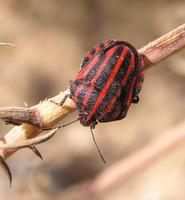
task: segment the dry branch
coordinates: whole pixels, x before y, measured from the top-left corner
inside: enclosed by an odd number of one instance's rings
[[[14,128],[1,138],[0,143],[9,144],[13,144],[22,141],[26,139],[35,137],[43,131],[39,127],[46,128],[53,127],[59,122],[67,115],[71,113],[77,109],[73,101],[69,97],[61,107],[52,102],[58,102],[64,97],[66,93],[69,93],[69,90],[67,90],[50,99],[44,101],[30,108],[14,108],[14,110],[11,108],[0,108],[0,119],[16,123],[23,123],[22,125],[14,127]],[[185,23],[183,25],[177,28],[147,45],[139,50],[144,60],[145,70],[154,64],[156,64],[167,58],[169,56],[174,54],[185,47]],[[5,159],[15,152],[15,150],[0,150],[0,155]]]

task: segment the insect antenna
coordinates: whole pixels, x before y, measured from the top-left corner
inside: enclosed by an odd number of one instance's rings
[[[97,143],[92,129],[91,127],[90,129],[93,140],[94,143],[98,152],[98,153],[100,156],[103,162],[106,163],[106,161],[103,156]],[[68,123],[60,126],[56,128],[62,128],[72,124],[80,120],[79,119],[78,117],[76,120],[75,118],[75,120]]]
[[[99,155],[100,155],[101,158],[104,163],[106,163],[106,161],[103,156],[97,143],[95,139],[95,138],[92,128],[90,128],[91,134],[95,145]]]

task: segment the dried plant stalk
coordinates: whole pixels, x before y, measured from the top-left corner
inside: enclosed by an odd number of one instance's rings
[[[14,123],[24,123],[20,126],[15,127],[0,139],[0,143],[9,144],[15,143],[26,139],[35,137],[43,131],[39,128],[46,128],[53,127],[67,115],[76,110],[76,107],[73,101],[69,97],[62,106],[58,106],[56,103],[60,101],[70,90],[67,90],[50,99],[44,101],[30,108],[0,108],[0,119]],[[185,23],[183,25],[177,28],[156,40],[150,43],[141,49],[139,50],[144,60],[145,70],[154,64],[158,63],[185,47]],[[0,150],[0,155],[5,159],[15,152],[15,150]]]
[[[69,90],[64,91],[66,92],[61,93],[54,97],[50,99],[46,100],[31,108],[30,109],[36,110],[36,113],[40,113],[31,119],[33,123],[38,121],[41,122],[43,127],[47,128],[55,126],[60,121],[71,112],[75,111],[76,107],[74,103],[71,99],[67,99],[62,107],[58,106],[57,104],[53,103],[53,101],[57,103],[58,102],[64,97],[66,93],[69,93]],[[38,136],[42,131],[41,129],[36,126],[31,125],[29,124],[23,123],[22,125],[18,126],[16,126],[0,139],[0,144],[10,144],[15,143]],[[14,153],[17,150],[14,150],[0,149],[0,155],[5,159]],[[7,115],[8,118],[8,115],[12,116],[11,112],[12,108],[3,108],[1,109],[0,110],[0,117],[1,119],[1,115]],[[24,113],[22,116],[21,113],[25,108],[22,109],[18,108],[15,110],[20,110],[20,113],[18,117],[16,113],[15,119],[17,116],[20,120],[24,117]]]
[[[145,65],[145,69],[149,68],[150,67],[154,64],[156,64],[160,62],[170,56],[176,53],[185,47],[185,23],[177,28],[166,34],[157,39],[140,49],[139,51],[143,56]]]

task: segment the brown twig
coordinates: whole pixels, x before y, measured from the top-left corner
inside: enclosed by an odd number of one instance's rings
[[[36,117],[30,118],[33,122],[38,120],[41,125],[41,121],[42,123],[42,127],[46,128],[55,126],[60,121],[71,112],[75,111],[76,107],[74,103],[71,99],[67,99],[62,107],[58,106],[57,104],[53,103],[53,101],[57,103],[58,102],[70,91],[66,90],[65,92],[61,93],[51,99],[47,100],[46,100],[31,108],[32,109],[39,113],[39,115],[33,115]],[[29,139],[38,136],[42,131],[41,129],[36,126],[31,125],[29,124],[23,123],[22,125],[18,126],[16,126],[12,129],[5,135],[1,138],[0,143],[1,144],[10,144],[15,143],[15,144],[25,140],[25,139]],[[14,153],[17,150],[14,150],[0,149],[0,155],[5,159]],[[11,114],[11,108],[2,108],[2,113],[0,110],[0,117],[6,113],[7,117],[10,115],[13,118]],[[19,115],[19,111],[25,110],[23,109],[18,108],[17,114],[14,113],[14,118],[18,117],[21,121],[22,117],[22,116],[21,112]]]
[[[172,55],[176,53],[185,47],[185,23],[177,28],[155,40],[142,48],[138,51],[143,55],[145,65],[145,69],[147,69],[153,65],[158,63]]]
[[[67,115],[76,110],[76,107],[73,101],[69,97],[62,106],[58,106],[56,103],[60,101],[70,90],[66,90],[65,92],[61,93],[54,97],[48,100],[46,100],[33,107],[29,108],[14,108],[14,113],[12,116],[12,108],[0,108],[0,119],[11,122],[17,124],[25,122],[20,126],[15,127],[0,139],[0,143],[10,144],[30,138],[36,137],[42,131],[39,127],[43,128],[53,127]],[[156,40],[150,43],[141,49],[139,51],[144,59],[145,70],[154,64],[156,64],[185,47],[185,23],[183,25],[177,28]],[[0,150],[0,155],[5,159],[16,151],[10,150],[4,150]],[[34,125],[28,125],[32,123]]]

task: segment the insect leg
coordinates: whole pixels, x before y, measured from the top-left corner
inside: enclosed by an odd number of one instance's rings
[[[70,97],[70,94],[66,94],[63,98],[64,99],[61,99],[58,103],[58,105],[61,105],[59,106],[63,105],[67,98]]]

